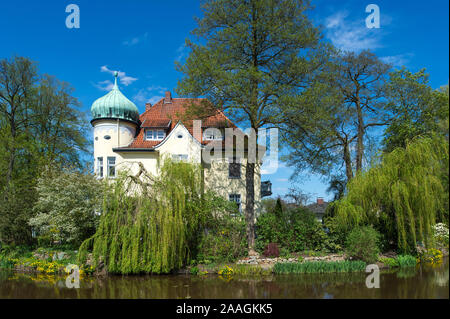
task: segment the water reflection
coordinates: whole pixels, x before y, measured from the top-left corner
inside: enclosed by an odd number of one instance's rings
[[[111,276],[103,278],[87,278],[81,280],[81,289],[69,289],[65,287],[65,277],[42,275],[30,275],[4,271],[0,271],[0,298],[129,298],[133,299],[150,298],[171,298],[175,299],[194,298],[323,298],[327,299],[338,298],[449,298],[449,267],[447,258],[442,264],[431,267],[422,267],[382,272],[379,289],[368,289],[365,285],[366,273],[320,274],[282,275],[258,278],[246,277],[223,278],[216,276],[191,277],[187,276]]]

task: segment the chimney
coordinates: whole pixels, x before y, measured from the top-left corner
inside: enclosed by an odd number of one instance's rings
[[[152,106],[152,104],[150,103],[146,103],[145,105],[145,109],[146,111],[150,109]]]
[[[164,100],[164,104],[171,103],[172,103],[171,91],[170,93],[170,91],[166,91]]]
[[[317,200],[317,204],[320,205],[324,204],[324,199],[322,197],[318,197]]]

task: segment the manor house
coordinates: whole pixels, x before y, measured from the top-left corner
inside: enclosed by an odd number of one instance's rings
[[[245,208],[246,193],[245,180],[246,151],[244,158],[235,159],[231,161],[224,157],[207,163],[203,159],[202,153],[207,150],[206,146],[210,143],[223,141],[224,134],[216,134],[217,130],[208,130],[213,127],[222,131],[227,128],[237,128],[223,112],[216,109],[208,116],[202,118],[201,126],[197,127],[186,116],[188,108],[194,104],[198,105],[206,100],[200,98],[196,99],[188,98],[172,98],[171,93],[166,91],[165,97],[153,105],[147,102],[144,113],[140,114],[135,104],[122,94],[118,87],[116,72],[114,86],[110,92],[95,101],[91,108],[92,118],[91,123],[94,129],[94,167],[99,178],[113,178],[117,176],[117,171],[124,168],[137,173],[140,162],[150,174],[157,175],[159,167],[163,158],[167,157],[178,160],[201,164],[205,189],[210,189],[227,199],[237,203],[242,212]],[[269,181],[261,182],[259,162],[255,167],[254,183],[255,187],[255,212],[258,213],[262,196],[271,196],[271,185]]]

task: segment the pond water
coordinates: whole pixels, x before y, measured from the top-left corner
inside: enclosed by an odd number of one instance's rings
[[[434,266],[421,266],[416,268],[393,271],[382,271],[380,277],[380,288],[368,289],[365,284],[367,273],[311,274],[289,275],[276,275],[260,277],[236,277],[228,279],[213,275],[197,276],[172,275],[168,276],[109,276],[102,278],[85,278],[81,280],[79,289],[65,287],[65,277],[22,274],[10,271],[0,270],[0,298],[157,298],[183,299],[188,298],[281,298],[285,299],[294,298],[443,298],[449,299],[449,261],[446,257],[441,264]]]

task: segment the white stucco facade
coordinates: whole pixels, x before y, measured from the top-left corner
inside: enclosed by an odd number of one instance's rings
[[[230,127],[238,129],[221,111],[217,111],[205,120],[205,127],[192,125],[191,130],[186,127],[180,119],[191,103],[201,103],[203,99],[194,99],[172,98],[170,92],[166,92],[166,97],[153,105],[147,104],[145,112],[140,115],[135,104],[126,98],[117,87],[117,73],[113,90],[96,100],[91,107],[94,145],[94,165],[96,174],[100,178],[115,178],[120,170],[125,170],[134,175],[139,172],[139,164],[143,165],[147,172],[155,176],[159,175],[159,167],[165,158],[170,158],[174,160],[181,160],[201,165],[203,172],[203,184],[205,190],[212,190],[224,198],[239,203],[241,211],[245,210],[246,192],[246,156],[241,154],[240,167],[230,164],[225,156],[220,156],[211,162],[206,156],[201,156],[205,152],[210,153],[206,145],[217,138],[204,133],[211,129]],[[255,207],[257,214],[260,209],[261,191],[260,164],[255,167],[254,189],[255,193]]]
[[[246,194],[245,171],[246,158],[241,159],[240,176],[239,178],[229,176],[229,164],[226,158],[213,160],[212,163],[207,163],[202,160],[202,153],[205,147],[195,139],[180,121],[166,137],[154,148],[145,150],[136,149],[130,150],[125,148],[135,139],[137,127],[129,122],[113,120],[98,120],[93,123],[94,129],[94,159],[97,176],[112,178],[108,168],[108,158],[114,158],[115,176],[119,170],[126,169],[132,174],[137,174],[139,167],[138,163],[142,163],[146,170],[153,175],[157,175],[161,161],[165,158],[179,159],[202,165],[205,189],[212,190],[227,200],[231,197],[235,199],[240,197],[241,211],[245,209]],[[261,183],[259,165],[255,166],[255,210],[259,213],[261,197]],[[102,160],[104,165],[99,165]]]

